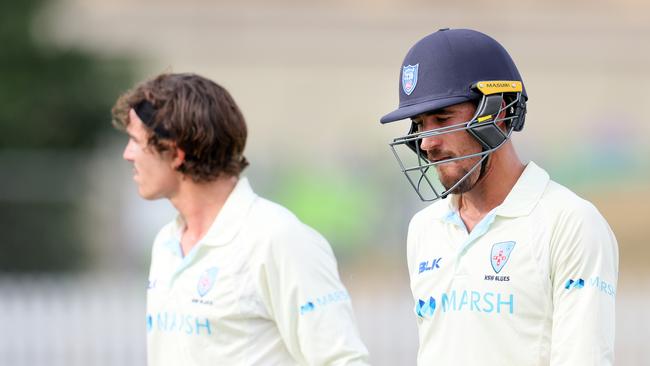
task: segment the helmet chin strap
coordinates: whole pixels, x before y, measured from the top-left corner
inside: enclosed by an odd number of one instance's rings
[[[479,175],[476,181],[472,187],[472,188],[483,179],[486,173],[487,169],[488,162],[490,159],[490,155],[492,154],[487,154],[483,160],[481,163],[480,169],[479,171]],[[485,147],[482,151],[486,151]]]
[[[478,179],[477,178],[477,182],[481,180],[483,177],[486,171],[487,165],[490,160],[491,156],[491,154],[487,154],[487,156],[483,161],[481,164],[481,166]],[[485,149],[482,150],[485,151]]]

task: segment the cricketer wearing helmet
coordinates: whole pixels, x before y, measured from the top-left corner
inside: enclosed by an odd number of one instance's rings
[[[434,202],[415,215],[410,222],[407,241],[407,260],[420,338],[418,358],[419,365],[612,365],[614,356],[615,299],[618,270],[617,242],[608,224],[593,205],[550,179],[547,173],[533,162],[521,163],[510,138],[513,132],[523,130],[528,96],[521,77],[509,54],[497,41],[480,32],[464,29],[443,29],[421,39],[408,51],[401,68],[399,83],[399,108],[381,118],[382,124],[410,118],[409,134],[394,139],[390,144],[402,171],[421,199]]]
[[[246,178],[239,175],[248,164],[243,154],[247,133],[243,115],[227,90],[210,80],[194,74],[163,74],[138,85],[120,97],[113,109],[114,123],[130,136],[122,157],[133,164],[134,178],[141,196],[147,199],[167,198],[178,211],[177,217],[161,229],[153,244],[147,299],[148,365],[367,365],[367,352],[358,335],[349,295],[338,277],[336,261],[328,242],[318,233],[301,222],[288,210],[255,194]]]

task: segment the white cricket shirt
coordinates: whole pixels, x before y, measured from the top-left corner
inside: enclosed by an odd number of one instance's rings
[[[208,232],[184,258],[181,252],[180,239],[184,224],[180,217],[162,228],[154,242],[147,297],[147,335],[149,365],[184,365],[367,365],[367,351],[359,337],[348,293],[340,281],[335,258],[327,241],[315,231],[302,223],[291,213],[283,207],[257,196],[252,190],[246,178],[241,178]]]
[[[546,172],[531,161],[501,206],[495,207],[469,234],[457,211],[458,195],[436,202],[415,215],[409,225],[407,257],[420,339],[418,365],[511,365],[516,366],[539,365],[613,365],[615,318],[615,299],[618,270],[618,250],[616,240],[609,226],[594,206],[550,179]]]

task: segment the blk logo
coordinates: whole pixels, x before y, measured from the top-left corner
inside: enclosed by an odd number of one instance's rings
[[[429,302],[419,299],[418,300],[415,310],[416,314],[420,317],[429,317],[433,315],[436,307],[436,300],[432,297],[430,297],[428,301]]]
[[[430,261],[424,261],[419,264],[419,273],[432,270],[438,268],[440,268],[440,262],[442,258],[438,258]]]
[[[571,279],[567,280],[566,284],[565,285],[565,289],[569,290],[573,288],[580,289],[584,287],[585,283],[585,281],[581,278],[580,278],[576,280]]]

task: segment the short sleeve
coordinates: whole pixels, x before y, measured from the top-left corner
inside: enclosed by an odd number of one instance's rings
[[[580,206],[561,213],[556,224],[556,228],[551,238],[551,279],[553,287],[553,319],[551,353],[551,365],[612,365],[614,361],[615,301],[618,272],[618,246],[612,230],[594,206],[582,200]]]
[[[261,254],[260,270],[257,280],[263,302],[276,323],[289,352],[300,364],[313,365],[368,365],[368,356],[366,348],[360,339],[356,325],[349,295],[338,276],[336,260],[327,241],[311,229],[299,223],[275,230],[268,246]]]

